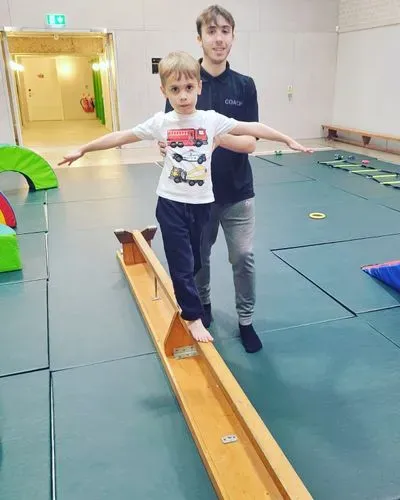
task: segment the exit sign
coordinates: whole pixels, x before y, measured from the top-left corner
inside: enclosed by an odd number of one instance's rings
[[[46,22],[47,26],[60,28],[65,27],[66,23],[66,20],[65,15],[61,14],[47,14],[46,17]]]

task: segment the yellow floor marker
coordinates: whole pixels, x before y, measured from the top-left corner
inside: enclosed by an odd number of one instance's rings
[[[352,173],[367,173],[376,172],[380,172],[380,170],[374,169],[370,169],[365,168],[357,170],[352,170]]]
[[[393,185],[400,184],[400,180],[395,180],[397,181],[385,181],[380,184],[387,185]]]
[[[171,384],[218,497],[225,500],[262,499],[308,500],[312,497],[222,359],[212,343],[198,343],[191,337],[185,321],[181,318],[170,278],[150,247],[156,229],[152,227],[142,231],[115,230],[115,234],[122,245],[122,251],[117,251],[117,257],[145,321],[166,373]]]
[[[326,214],[318,212],[313,212],[309,214],[309,217],[313,219],[322,219],[326,218]]]
[[[379,174],[381,175],[376,175],[372,176],[373,179],[388,178],[395,178],[399,175],[397,174]]]

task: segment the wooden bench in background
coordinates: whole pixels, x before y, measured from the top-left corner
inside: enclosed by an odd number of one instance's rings
[[[375,133],[362,130],[345,127],[323,124],[322,126],[323,132],[327,131],[327,139],[341,142],[376,150],[398,154],[400,153],[400,143],[398,150],[388,148],[388,143],[393,142],[400,142],[400,136],[396,136],[392,135]],[[362,143],[347,137],[342,135],[338,136],[338,132],[343,132],[341,133],[361,136]],[[386,141],[386,148],[381,147],[379,144],[371,144],[371,139],[376,139],[382,141]]]

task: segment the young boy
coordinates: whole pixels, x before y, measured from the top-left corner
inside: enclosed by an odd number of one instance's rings
[[[214,200],[210,168],[214,141],[218,144],[220,135],[229,134],[257,137],[284,142],[293,149],[306,152],[310,151],[288,137],[260,123],[255,122],[249,123],[241,122],[212,111],[196,111],[197,96],[201,94],[200,64],[191,56],[183,52],[175,52],[170,54],[160,62],[159,71],[161,82],[161,91],[171,104],[173,111],[166,113],[156,113],[152,118],[130,130],[110,133],[83,146],[76,151],[68,154],[60,164],[71,163],[91,151],[107,149],[142,140],[156,139],[167,143],[167,152],[157,188],[158,199],[156,213],[162,235],[165,252],[177,301],[182,311],[182,318],[188,321],[189,330],[196,340],[206,342],[214,339],[202,324],[203,309],[195,283],[195,275],[201,267],[201,259],[200,255],[202,232],[210,216],[211,205]],[[248,148],[244,143],[247,137],[238,137],[235,147],[239,151]]]

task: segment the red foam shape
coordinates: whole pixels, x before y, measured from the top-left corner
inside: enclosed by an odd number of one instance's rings
[[[0,214],[2,214],[4,218],[5,222],[6,225],[14,229],[17,225],[17,223],[14,211],[10,203],[4,194],[0,191]]]

